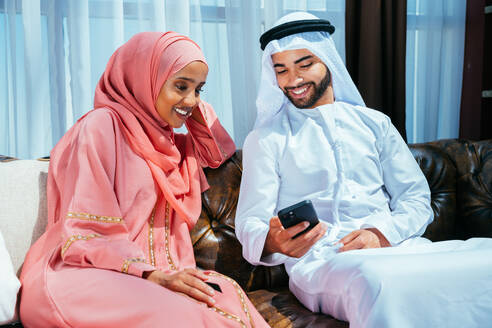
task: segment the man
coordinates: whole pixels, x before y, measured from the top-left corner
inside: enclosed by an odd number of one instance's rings
[[[248,135],[243,148],[243,173],[236,219],[236,234],[243,246],[243,255],[251,264],[275,265],[283,263],[289,276],[289,288],[306,307],[315,312],[322,312],[350,322],[351,327],[381,327],[474,326],[492,320],[492,283],[491,264],[484,265],[483,258],[492,258],[492,240],[486,239],[432,243],[421,236],[433,218],[428,184],[407,146],[387,116],[366,107],[341,60],[329,35],[334,29],[329,23],[307,13],[292,13],[280,19],[260,40],[264,49],[261,81],[257,104],[258,115],[254,130]],[[322,223],[296,238],[291,238],[308,227],[307,221],[285,229],[276,215],[277,211],[303,200],[311,200]],[[471,271],[478,279],[468,279]]]

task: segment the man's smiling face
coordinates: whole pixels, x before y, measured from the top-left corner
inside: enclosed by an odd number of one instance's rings
[[[278,84],[281,89],[291,102],[298,108],[314,108],[324,104],[333,102],[332,92],[329,92],[330,82],[330,73],[325,65],[320,59],[307,49],[297,49],[295,50],[287,50],[282,52],[276,53],[271,56]]]

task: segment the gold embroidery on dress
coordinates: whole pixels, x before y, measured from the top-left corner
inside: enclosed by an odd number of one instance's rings
[[[132,258],[125,260],[121,271],[124,273],[128,273],[129,266],[133,263],[135,263],[139,262],[146,263],[146,259],[140,258]]]
[[[242,328],[246,328],[247,327],[245,323],[237,316],[233,314],[227,312],[217,307],[213,306],[214,307],[210,307],[211,310],[229,319],[234,320],[240,324]]]
[[[91,221],[110,223],[117,223],[121,224],[125,222],[124,221],[122,217],[118,217],[102,216],[85,213],[81,213],[69,212],[67,214],[67,219],[79,219]]]
[[[67,239],[64,246],[62,247],[61,254],[63,256],[65,252],[66,252],[73,242],[81,240],[85,240],[85,241],[89,240],[93,238],[100,237],[99,235],[93,233],[85,236],[83,235],[74,235]]]
[[[152,266],[155,266],[154,246],[153,243],[153,234],[154,220],[156,208],[154,206],[154,208],[151,215],[149,226],[149,255],[150,261]]]
[[[169,212],[170,212],[169,208],[169,204],[166,200],[165,219],[165,248],[168,264],[170,269],[173,270],[177,270],[177,269],[171,257],[169,244],[170,224]]]
[[[244,293],[239,285],[236,281],[229,277],[215,272],[208,272],[207,274],[211,276],[215,276],[224,278],[225,279],[231,283],[235,288],[237,292],[243,307],[243,310],[247,316],[250,322],[251,327],[254,328],[254,326],[250,313],[249,309],[246,303]]]

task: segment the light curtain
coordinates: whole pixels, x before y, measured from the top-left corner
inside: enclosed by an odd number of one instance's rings
[[[46,156],[59,139],[78,118],[92,108],[95,86],[110,56],[115,49],[137,32],[151,30],[173,30],[188,35],[200,44],[209,63],[210,71],[203,98],[213,105],[222,123],[240,148],[256,117],[255,101],[260,71],[261,53],[258,42],[259,35],[285,13],[297,10],[307,10],[320,17],[329,20],[338,28],[333,36],[339,53],[345,58],[345,0],[339,0],[76,0],[0,0],[0,154],[23,158]],[[407,137],[410,143],[458,136],[466,4],[466,0],[408,0],[406,82]]]
[[[307,0],[301,1],[283,0],[42,0],[0,0],[0,154],[22,158],[35,158],[47,155],[60,138],[75,121],[92,108],[95,87],[109,58],[115,49],[137,32],[153,30],[172,30],[188,35],[201,46],[209,63],[210,70],[203,98],[214,106],[221,121],[240,148],[256,117],[255,101],[260,72],[261,52],[258,39],[261,33],[283,15],[294,10],[307,10],[320,17],[328,19],[338,28],[334,36],[339,51],[344,55],[344,0]]]
[[[409,143],[423,142],[447,138],[457,138],[459,133],[459,123],[463,66],[465,28],[466,10],[466,0],[408,0],[407,11],[406,90],[406,123],[407,139]]]

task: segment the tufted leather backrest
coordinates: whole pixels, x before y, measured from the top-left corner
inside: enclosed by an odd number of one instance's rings
[[[457,219],[456,223],[455,232],[456,238],[463,239],[467,239],[473,237],[492,237],[492,140],[486,140],[474,142],[466,140],[459,140],[449,139],[429,143],[442,149],[449,157],[456,168],[456,185],[457,195],[456,199],[457,203],[456,215]]]
[[[454,165],[444,151],[440,148],[436,146],[428,144],[414,144],[409,146],[410,149],[426,178],[428,182],[431,192],[431,206],[434,212],[434,220],[427,228],[423,236],[437,242],[438,241],[456,238],[456,177],[456,170]]]
[[[453,239],[464,239],[476,236],[485,236],[492,237],[492,140],[477,142],[458,140],[443,140],[409,146],[429,183],[432,196],[432,207],[436,216],[423,235],[434,241]],[[202,195],[203,206],[200,218],[192,233],[192,239],[198,267],[215,270],[231,276],[247,291],[263,288],[271,289],[280,286],[287,286],[288,280],[283,265],[271,267],[253,266],[243,259],[241,246],[234,234],[234,220],[238,197],[242,170],[241,163],[241,150],[219,168],[205,170],[211,188]]]
[[[277,286],[285,286],[289,281],[283,265],[274,267],[254,266],[248,263],[242,256],[242,247],[235,235],[234,228],[234,220],[238,200],[242,169],[242,153],[239,149],[233,156],[220,167],[216,169],[205,168],[205,173],[211,188],[202,194],[202,213],[196,225],[191,233],[197,265],[202,268],[211,269],[226,274],[237,281],[247,291],[263,288],[273,288]]]

